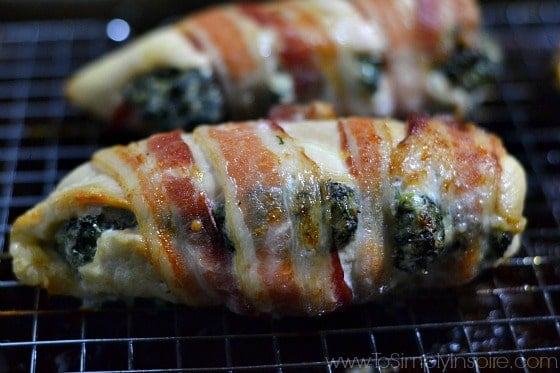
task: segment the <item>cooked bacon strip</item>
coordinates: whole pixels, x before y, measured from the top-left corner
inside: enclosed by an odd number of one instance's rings
[[[465,0],[422,0],[407,2],[376,0],[351,0],[357,9],[370,21],[380,23],[388,36],[390,48],[389,53],[403,49],[419,49],[426,53],[448,53],[451,47],[449,43],[453,41],[453,32],[462,37],[466,43],[473,43],[472,36],[476,33],[480,16],[476,2]]]
[[[272,150],[282,160],[281,167],[284,183],[284,203],[288,212],[292,228],[292,241],[290,253],[298,282],[303,291],[303,299],[314,299],[313,303],[307,305],[309,313],[330,311],[351,303],[352,297],[351,291],[345,282],[338,255],[333,240],[324,223],[324,213],[323,209],[325,201],[324,191],[321,190],[322,171],[317,164],[305,154],[305,149],[276,122],[270,122],[268,131],[264,131],[261,135],[267,143],[267,147]],[[315,300],[313,295],[319,292],[325,293],[321,299]],[[309,268],[316,268],[313,273],[309,273]]]
[[[296,94],[299,99],[305,102],[320,96],[329,80],[324,80],[323,75],[330,77],[331,81],[336,78],[336,61],[337,61],[335,44],[320,22],[317,15],[306,9],[299,2],[288,2],[284,3],[277,3],[266,6],[251,4],[240,6],[244,14],[250,16],[265,27],[271,27],[278,33],[280,40],[279,52],[282,64],[291,74],[294,80]]]
[[[163,178],[162,183],[168,200],[167,204],[174,207],[177,223],[175,230],[180,235],[176,239],[182,245],[175,249],[185,256],[184,260],[200,264],[193,269],[194,273],[199,272],[206,292],[215,293],[215,297],[236,308],[241,307],[239,295],[239,286],[232,270],[232,265],[233,254],[224,249],[225,244],[223,236],[219,230],[212,215],[211,202],[201,186],[195,184],[196,176],[200,172],[189,147],[183,140],[179,131],[168,133],[151,137],[147,142],[147,149],[158,161],[156,172],[167,171]]]
[[[240,125],[227,125],[219,128],[205,128],[200,131],[198,140],[208,153],[213,154],[214,167],[221,182],[224,186],[226,216],[232,217],[226,223],[237,255],[236,268],[238,273],[244,273],[241,282],[242,289],[255,304],[261,309],[267,310],[271,308],[270,299],[276,299],[280,308],[297,307],[297,301],[300,297],[300,291],[293,277],[292,266],[282,246],[281,240],[274,245],[266,240],[269,233],[274,237],[284,235],[288,224],[286,215],[276,190],[281,184],[281,176],[278,171],[279,159],[264,146],[254,129]],[[240,148],[247,151],[239,152]]]
[[[246,235],[235,236],[235,229],[231,238],[237,250],[245,249],[238,256],[238,271],[249,272],[246,292],[257,291],[251,298],[258,302],[274,299],[277,312],[291,314],[297,310],[307,308],[310,314],[331,310],[349,301],[339,274],[332,266],[330,248],[319,217],[310,211],[299,211],[316,206],[321,207],[320,192],[317,187],[318,173],[317,166],[310,162],[280,127],[269,122],[262,122],[255,128],[242,125],[231,125],[219,128],[208,128],[200,132],[200,143],[220,152],[219,163],[214,165],[219,175],[224,175],[225,192],[226,200],[235,201],[242,222],[231,222],[237,226],[243,224],[252,233],[250,237]],[[301,193],[310,199],[305,208],[297,198]],[[273,306],[264,302],[259,308],[267,310]],[[226,202],[226,212],[232,216],[239,216],[229,211],[230,207]],[[319,298],[312,297],[318,292],[325,292],[324,296]],[[309,170],[304,174],[292,172],[302,169]],[[243,153],[238,152],[239,147],[246,149]],[[307,272],[310,267],[315,268],[313,273]]]
[[[361,192],[361,212],[363,222],[356,233],[356,251],[352,269],[353,277],[363,278],[363,287],[356,289],[360,298],[372,298],[376,295],[383,292],[383,286],[376,286],[376,284],[386,284],[390,281],[389,274],[385,269],[391,266],[392,256],[387,253],[384,234],[387,223],[384,218],[390,208],[391,199],[389,180],[381,175],[387,174],[390,163],[389,155],[393,144],[391,133],[385,123],[374,123],[374,119],[358,118],[352,118],[338,122],[343,141],[343,148],[348,155],[347,160],[350,174],[357,179]]]
[[[52,292],[87,297],[149,296],[192,305],[225,305],[230,309],[243,314],[300,315],[321,315],[353,304],[373,300],[396,288],[418,286],[451,286],[471,280],[480,270],[516,253],[526,221],[521,212],[526,188],[523,168],[506,152],[498,138],[470,124],[459,123],[447,117],[414,116],[405,124],[393,120],[358,117],[294,122],[265,120],[200,127],[191,135],[177,131],[160,134],[132,144],[100,150],[90,161],[69,175],[46,200],[16,220],[9,240],[15,274],[24,284],[40,284]],[[91,237],[96,237],[96,247],[84,248],[75,241],[91,246]],[[136,226],[128,213],[133,213]]]
[[[235,80],[239,80],[244,76],[253,72],[256,68],[257,62],[252,56],[250,49],[246,42],[246,38],[239,24],[226,10],[228,8],[217,8],[209,11],[195,14],[188,22],[178,26],[186,28],[190,33],[203,33],[208,41],[203,45],[215,48],[219,54],[219,58],[223,61],[227,69],[229,76]]]

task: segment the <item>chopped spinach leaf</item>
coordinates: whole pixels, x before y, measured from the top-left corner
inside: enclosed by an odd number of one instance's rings
[[[441,68],[444,74],[455,84],[463,87],[468,90],[472,90],[489,83],[495,82],[498,74],[499,66],[498,62],[491,57],[488,52],[482,49],[473,49],[460,46],[457,46],[454,52]]]
[[[97,240],[104,231],[109,230],[121,230],[129,228],[133,228],[137,226],[136,218],[133,213],[127,210],[114,208],[103,208],[99,215],[88,215],[71,218],[62,224],[55,234],[54,239],[54,249],[63,256],[68,263],[74,268],[77,268],[92,261],[97,250]]]
[[[366,54],[358,54],[355,58],[355,62],[357,67],[358,77],[361,86],[366,92],[371,93],[375,93],[378,89],[381,76],[385,65],[383,61],[378,57],[373,56]]]
[[[167,130],[175,128],[192,129],[195,125],[203,123],[215,123],[223,120],[225,112],[223,95],[220,88],[209,72],[194,68],[181,71],[170,67],[139,76],[125,86],[123,92],[125,102],[135,108],[139,110],[144,120],[150,123],[154,123],[160,126],[159,130]]]
[[[328,181],[325,185],[326,191],[326,199],[329,205],[330,214],[328,220],[332,229],[332,234],[335,247],[339,249],[345,246],[353,237],[358,225],[358,221],[359,205],[354,190],[347,185],[339,182]]]
[[[444,252],[444,242],[445,234],[442,214],[439,207],[433,200],[426,196],[413,193],[402,193],[397,196],[394,230],[393,235],[395,246],[394,263],[397,268],[409,272],[425,272],[428,266],[432,262]]]

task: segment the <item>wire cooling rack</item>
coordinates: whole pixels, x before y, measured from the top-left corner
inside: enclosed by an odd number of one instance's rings
[[[512,371],[524,372],[560,369],[560,106],[560,97],[553,84],[550,63],[554,48],[560,44],[560,3],[552,1],[537,2],[485,3],[483,7],[486,28],[503,45],[505,66],[494,96],[474,115],[476,121],[502,136],[508,149],[527,167],[529,186],[525,212],[529,222],[520,255],[497,268],[485,272],[472,283],[456,289],[422,290],[413,296],[360,306],[345,312],[316,319],[256,320],[238,316],[220,309],[197,310],[139,299],[129,303],[109,302],[94,310],[82,309],[80,301],[70,297],[50,296],[41,290],[19,285],[13,277],[8,250],[8,233],[14,218],[43,198],[68,171],[89,158],[93,151],[104,145],[97,123],[63,101],[60,89],[65,78],[78,67],[116,46],[106,36],[105,22],[93,21],[0,23],[0,372],[103,371],[241,371],[264,370],[283,372],[302,369],[327,372],[359,367],[378,372],[390,370],[438,372],[457,368],[470,373],[505,367]]]

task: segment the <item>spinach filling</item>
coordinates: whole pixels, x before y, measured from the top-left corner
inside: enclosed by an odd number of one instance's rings
[[[332,243],[332,249],[341,249],[353,239],[358,224],[359,204],[354,190],[349,186],[339,182],[328,181],[320,184],[320,190],[301,190],[294,195],[294,204],[291,214],[296,229],[294,234],[310,247],[315,247],[323,241],[320,237],[321,233],[320,224],[326,223],[329,234],[328,241]],[[248,196],[248,203],[252,206],[249,213],[254,215],[257,220],[262,220],[264,227],[284,213],[282,205],[275,205],[280,200],[280,196],[258,190]],[[227,232],[227,218],[225,203],[218,203],[212,211],[213,218],[217,227],[223,236],[225,249],[229,251],[235,251],[235,247]],[[258,236],[263,233],[257,228],[254,234]]]
[[[359,54],[355,56],[355,64],[356,64],[358,80],[362,89],[369,94],[373,94],[378,90],[381,77],[385,64],[381,58],[366,54]]]
[[[359,205],[354,190],[347,185],[337,182],[329,181],[325,183],[325,199],[327,203],[329,213],[328,214],[327,221],[332,230],[332,236],[335,249],[343,248],[353,237],[358,225],[358,221]]]
[[[514,235],[510,232],[505,231],[496,228],[496,229],[492,230],[490,234],[490,258],[501,258],[504,254],[513,241]]]
[[[92,261],[97,250],[97,240],[104,231],[109,230],[121,230],[129,228],[133,228],[137,226],[137,222],[133,213],[127,210],[109,207],[102,209],[100,214],[96,215],[86,215],[69,219],[61,225],[55,234],[54,239],[54,249],[75,269]]]
[[[394,230],[393,237],[395,243],[394,264],[397,268],[407,272],[425,272],[429,264],[445,252],[444,242],[445,238],[445,233],[441,209],[433,200],[426,196],[413,193],[403,193],[397,195]]]
[[[138,77],[127,84],[124,88],[123,93],[125,102],[138,110],[145,121],[159,125],[161,130],[168,130],[176,128],[192,129],[195,125],[203,123],[215,123],[224,119],[225,107],[222,91],[210,73],[203,70],[193,68],[182,71],[171,68],[165,68]]]
[[[349,186],[343,183],[330,181],[320,182],[320,192],[316,195],[307,191],[301,191],[296,194],[295,203],[297,212],[293,217],[297,220],[299,229],[298,234],[305,238],[304,241],[310,243],[311,247],[319,242],[326,243],[319,239],[320,225],[322,221],[326,224],[330,242],[333,249],[337,250],[341,249],[350,242],[353,238],[358,225],[359,204],[354,190]]]
[[[468,48],[458,45],[448,60],[440,68],[443,73],[448,77],[451,82],[464,88],[469,91],[491,83],[495,82],[499,71],[499,64],[495,58],[492,58],[490,51],[483,48],[479,49]]]
[[[412,273],[426,273],[430,264],[451,250],[465,251],[472,246],[472,242],[481,235],[488,239],[488,245],[484,251],[484,257],[491,260],[501,258],[513,241],[514,234],[497,227],[491,228],[489,232],[484,232],[482,226],[478,223],[471,223],[471,227],[468,232],[455,232],[452,242],[445,243],[445,230],[444,221],[441,209],[433,200],[424,195],[408,192],[397,194],[392,236],[395,247],[393,260],[395,267],[401,270]]]

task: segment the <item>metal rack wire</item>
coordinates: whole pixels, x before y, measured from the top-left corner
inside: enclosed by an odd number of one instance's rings
[[[115,46],[105,35],[105,23],[96,21],[13,23],[0,24],[0,372],[82,371],[238,371],[267,370],[285,372],[300,369],[327,372],[368,364],[373,372],[395,367],[403,371],[444,371],[453,367],[473,373],[504,365],[514,371],[527,372],[540,368],[555,372],[560,366],[560,119],[560,95],[553,86],[549,64],[553,49],[560,44],[560,3],[552,1],[534,2],[490,3],[483,4],[486,27],[504,47],[505,67],[494,97],[477,112],[474,119],[502,136],[508,149],[521,160],[528,172],[529,187],[525,213],[531,222],[524,237],[522,254],[498,268],[485,272],[471,284],[455,289],[423,290],[411,297],[389,299],[384,302],[365,305],[319,319],[251,320],[219,309],[199,310],[142,300],[106,303],[94,310],[85,310],[75,298],[48,295],[39,289],[20,286],[13,277],[8,251],[8,233],[13,219],[45,196],[65,173],[87,159],[103,142],[98,124],[66,104],[62,97],[62,83],[71,71]]]

